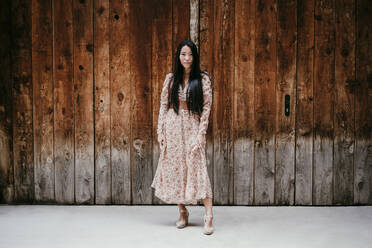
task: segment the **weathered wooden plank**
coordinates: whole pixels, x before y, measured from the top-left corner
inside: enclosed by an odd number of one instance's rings
[[[334,107],[333,102],[334,80],[334,64],[335,33],[334,10],[333,1],[329,0],[315,2],[315,40],[314,73],[314,139],[313,190],[313,205],[328,205],[332,204],[333,192],[332,188],[333,178],[333,139],[334,135],[333,130],[333,117]]]
[[[32,113],[33,109],[32,100],[32,53],[31,32],[32,2],[24,0],[16,0],[11,2],[12,44],[13,42],[11,58],[12,64],[13,92],[13,141],[14,163],[15,191],[15,202],[32,203],[34,200],[34,170],[33,147],[33,126]]]
[[[268,1],[258,0],[256,4],[255,42],[256,46],[255,59],[255,94],[254,98],[255,120],[255,196],[254,204],[258,205],[269,205],[274,203],[274,189],[275,163],[274,159],[275,145],[276,113],[276,95],[275,91],[276,73],[276,16],[277,12],[274,0]]]
[[[11,27],[10,23],[11,19],[11,4],[10,0],[6,0],[4,1],[0,1],[0,31],[0,51],[0,95],[2,96],[0,99],[0,150],[2,155],[0,157],[0,204],[6,203],[9,204],[13,202],[14,194],[13,158],[12,143],[13,143],[12,130],[13,125],[12,120],[13,106],[12,101],[12,85],[11,62],[11,47],[12,43],[11,36]]]
[[[94,6],[94,14],[93,18],[94,22],[94,52],[93,57],[94,63],[94,107],[95,153],[95,200],[96,204],[109,204],[112,202],[111,197],[111,154],[110,145],[111,140],[110,117],[110,74],[109,51],[109,9],[110,7],[109,0],[95,0],[93,4]]]
[[[52,5],[52,1],[32,0],[32,71],[33,93],[33,114],[34,140],[35,192],[35,200],[39,202],[52,202],[55,198],[55,181],[53,145],[54,144],[53,135],[53,59],[52,43],[53,41]]]
[[[233,179],[233,155],[232,150],[233,146],[232,133],[233,128],[232,117],[234,70],[234,1],[215,1],[215,14],[214,47],[218,52],[214,53],[214,98],[213,127],[214,149],[214,202],[217,204],[232,204],[234,188]]]
[[[206,70],[209,74],[211,78],[212,82],[212,90],[214,87],[214,50],[213,46],[214,42],[213,38],[214,36],[214,0],[199,0],[200,10],[200,17],[199,24],[200,22],[199,41],[200,61],[201,69]],[[209,123],[206,136],[206,154],[207,166],[208,174],[210,179],[212,191],[214,187],[214,165],[213,142],[213,123],[214,109],[214,105],[212,102],[212,108],[210,114]]]
[[[79,204],[94,204],[94,155],[93,98],[93,37],[92,30],[93,26],[92,19],[92,0],[86,0],[77,2],[73,4],[73,19],[74,41],[74,92],[75,130],[75,201]]]
[[[154,176],[157,168],[160,154],[160,150],[157,138],[157,128],[160,105],[160,97],[163,84],[166,74],[172,71],[172,16],[167,14],[172,4],[171,0],[165,0],[160,4],[156,5],[155,9],[154,18],[152,22],[152,46],[151,57],[152,59],[151,71],[152,107],[152,158],[152,175]],[[153,200],[152,204],[165,204],[161,200],[154,196],[154,191],[152,195]]]
[[[199,4],[199,0],[190,0],[190,40],[191,40],[195,43],[198,48],[199,46]]]
[[[75,189],[74,178],[75,155],[74,146],[74,131],[73,78],[73,50],[72,9],[72,2],[53,1],[54,23],[54,99],[54,133],[55,177],[55,195],[57,204],[70,204],[75,202],[74,193]]]
[[[110,61],[111,109],[111,144],[112,188],[112,200],[113,204],[131,204],[131,155],[130,151],[131,137],[131,96],[130,55],[130,15],[131,13],[128,0],[116,0],[110,2],[110,28],[109,32],[110,46]]]
[[[371,61],[372,49],[372,25],[371,21],[372,7],[370,1],[366,0],[358,0],[356,7],[357,19],[356,32],[356,84],[354,85],[355,89],[355,143],[354,164],[355,168],[354,191],[354,204],[372,204],[372,91],[371,87],[372,75],[372,65]]]
[[[2,154],[0,157],[0,204],[12,204],[14,197],[14,188],[12,154],[12,141],[11,137],[8,132],[4,131],[2,126],[0,129],[0,150]]]
[[[190,0],[172,0],[172,16],[173,30],[172,34],[173,44],[173,49],[172,47],[173,54],[172,58],[174,61],[174,57],[178,44],[184,40],[189,39],[190,39]]]
[[[233,94],[233,112],[234,134],[233,133],[234,146],[234,204],[239,205],[252,205],[253,201],[253,184],[254,176],[253,172],[254,164],[254,73],[255,55],[254,57],[255,47],[255,0],[248,1],[235,1],[235,8],[235,74]]]
[[[351,0],[337,1],[335,8],[335,15],[336,19],[335,26],[336,32],[335,43],[335,86],[334,91],[335,97],[334,105],[334,163],[333,167],[334,173],[333,191],[334,190],[333,204],[349,205],[353,203],[354,179],[354,168],[353,164],[354,146],[354,95],[349,85],[351,81],[355,81],[355,1]]]
[[[295,159],[295,120],[296,106],[295,102],[296,76],[296,63],[297,21],[297,5],[296,0],[279,0],[277,12],[277,65],[276,88],[276,105],[277,121],[276,133],[275,182],[275,204],[280,205],[294,205]]]
[[[151,46],[153,7],[151,3],[144,0],[134,0],[130,2],[130,11],[135,14],[130,15],[131,36],[130,45],[130,52],[131,64],[130,62],[132,95],[131,104],[131,124],[132,140],[131,144],[133,153],[132,158],[132,193],[133,197],[132,204],[151,204],[152,200],[152,192],[151,188],[152,178],[152,144],[151,140],[152,126],[151,115],[147,114],[151,112]]]
[[[295,205],[312,205],[312,184],[313,150],[313,72],[314,50],[314,0],[304,1],[298,1],[297,11],[297,28],[298,32],[297,39],[297,81],[296,114],[296,163],[295,186]],[[293,100],[291,104],[296,104]]]

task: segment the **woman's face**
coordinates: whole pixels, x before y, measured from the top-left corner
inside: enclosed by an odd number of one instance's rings
[[[180,57],[179,58],[181,63],[185,70],[186,70],[190,69],[193,61],[193,57],[191,49],[186,45],[184,46],[183,46],[180,53]]]

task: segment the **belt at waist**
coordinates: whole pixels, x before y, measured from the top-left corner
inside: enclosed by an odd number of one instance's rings
[[[181,109],[188,110],[187,103],[188,102],[182,101],[180,99],[180,106],[179,104],[180,108]]]
[[[188,110],[187,103],[187,102],[180,100],[179,101],[179,109],[181,109]],[[173,107],[173,105],[170,106]]]

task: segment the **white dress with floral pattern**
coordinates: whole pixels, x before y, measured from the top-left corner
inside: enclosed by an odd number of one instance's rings
[[[159,162],[151,185],[155,190],[155,196],[167,203],[186,204],[191,204],[196,205],[198,200],[208,197],[212,198],[212,191],[210,181],[207,170],[207,164],[205,152],[206,134],[212,102],[212,91],[211,82],[207,74],[202,73],[202,80],[203,98],[204,102],[201,117],[185,110],[180,107],[178,116],[171,106],[167,111],[169,84],[173,83],[173,73],[167,74],[163,85],[160,102],[160,107],[157,132],[158,136],[158,140],[164,138],[164,145],[160,152]],[[186,93],[188,86],[187,84],[183,90],[180,86],[179,95],[179,99],[186,102]]]

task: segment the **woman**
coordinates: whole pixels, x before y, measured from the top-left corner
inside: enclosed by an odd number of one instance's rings
[[[179,206],[180,216],[176,223],[177,228],[182,228],[187,226],[189,213],[184,204],[189,204],[196,205],[198,200],[203,200],[205,208],[204,221],[204,234],[212,234],[214,230],[212,223],[213,216],[212,207],[212,193],[211,186],[207,171],[207,167],[205,154],[206,134],[212,102],[212,88],[210,79],[207,73],[200,70],[199,57],[196,45],[191,41],[185,40],[178,45],[174,63],[173,73],[167,73],[162,90],[157,132],[160,149],[160,156],[158,166],[151,187],[155,188],[155,196],[167,203],[175,203]]]

